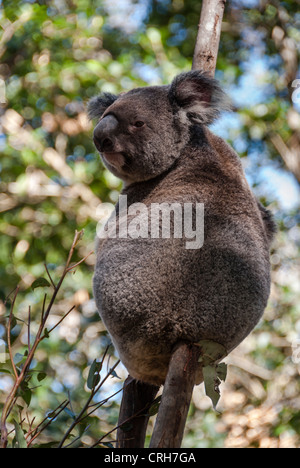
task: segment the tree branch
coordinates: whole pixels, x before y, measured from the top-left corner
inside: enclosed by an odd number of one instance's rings
[[[201,13],[193,59],[192,70],[203,70],[213,77],[215,72],[220,38],[222,21],[226,0],[203,0]]]
[[[149,407],[153,401],[159,389],[158,387],[137,381],[130,376],[126,380],[124,385],[122,402],[119,416],[117,436],[117,448],[144,448],[144,444],[149,417],[148,412]],[[122,429],[122,425],[134,415],[138,415],[130,421],[130,426],[128,430]]]
[[[155,426],[151,440],[150,448],[180,448],[182,440],[187,416],[195,381],[198,360],[200,353],[200,347],[191,344],[180,343],[175,350],[171,358],[160,406]]]

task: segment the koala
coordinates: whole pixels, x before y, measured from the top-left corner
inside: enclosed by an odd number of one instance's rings
[[[197,70],[178,75],[170,85],[139,88],[117,95],[105,93],[93,98],[88,105],[89,117],[98,119],[93,135],[94,143],[106,167],[125,183],[121,194],[127,197],[128,208],[142,205],[150,208],[155,204],[189,204],[195,212],[196,203],[204,206],[204,235],[202,248],[186,249],[186,237],[152,238],[144,215],[148,236],[106,236],[97,241],[97,256],[93,285],[97,308],[121,359],[131,376],[140,381],[153,385],[162,385],[165,380],[172,351],[178,342],[197,343],[202,340],[211,340],[223,345],[228,353],[241,343],[259,322],[268,301],[270,286],[269,250],[276,229],[271,214],[255,198],[246,180],[239,157],[225,141],[212,133],[208,127],[228,105],[228,99],[217,81]],[[115,206],[114,220],[121,220],[120,203]],[[174,228],[174,218],[169,217]]]

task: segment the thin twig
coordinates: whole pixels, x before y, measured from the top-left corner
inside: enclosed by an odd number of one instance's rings
[[[51,424],[53,420],[57,418],[62,411],[68,406],[69,402],[68,399],[66,402],[61,408],[53,417],[49,419],[48,423],[43,426],[41,430],[31,438],[32,439],[28,442],[27,447],[29,447],[32,443],[40,434],[43,431]]]
[[[45,322],[44,321],[44,317],[46,304],[47,294],[45,293],[43,301],[42,310],[41,319],[41,323]]]
[[[8,301],[9,301],[10,296],[20,287],[18,286],[12,290],[6,297],[4,303],[5,307],[6,306]]]
[[[89,416],[106,403],[112,398],[116,395],[123,391],[123,387],[117,391],[116,392],[100,402],[99,402],[94,405],[90,405],[89,408],[91,408],[94,406],[93,410],[88,413],[84,416],[78,421],[80,423]]]
[[[38,431],[39,427],[42,426],[45,421],[49,419],[49,415],[47,415],[36,427],[28,432],[27,433],[25,436],[26,440],[27,439]],[[52,412],[52,414],[53,414],[64,405],[69,401],[67,400],[65,400],[57,406]],[[41,430],[40,430],[39,434],[41,433],[43,429]]]
[[[74,305],[53,327],[47,332],[47,335],[51,333],[55,328],[57,328],[62,321],[74,310],[76,306]],[[46,335],[45,335],[41,337],[41,341],[47,337]]]
[[[15,291],[11,307],[9,318],[7,329],[7,339],[9,354],[14,373],[16,379],[18,379],[18,373],[14,362],[13,357],[11,342],[11,326],[13,317],[13,313],[16,299],[19,291],[19,286],[18,286]]]
[[[29,415],[27,411],[26,414],[26,415],[29,428],[29,431],[28,430],[26,436],[28,433],[29,432],[33,431],[32,430],[32,427],[34,422],[36,418],[37,417],[32,417],[34,418],[30,421]]]
[[[29,304],[28,317],[28,322],[27,326],[28,332],[28,352],[29,354],[31,349],[30,344],[30,333],[31,317],[31,307]]]
[[[67,445],[64,446],[64,448],[68,448],[72,445],[82,437],[82,435],[81,435],[77,437]],[[88,425],[84,430],[83,432],[85,432],[89,429],[90,425]]]
[[[74,412],[72,403],[71,398],[71,393],[69,390],[67,391],[69,403],[70,409],[73,414],[75,414],[75,412]]]
[[[107,379],[112,373],[118,365],[120,362],[120,360],[118,360],[105,377],[99,384],[98,386],[93,389],[92,388],[91,394],[83,408],[79,414],[75,419],[66,432],[63,437],[58,447],[59,448],[64,448],[63,445],[66,440],[74,428],[81,420],[83,416],[89,407],[91,401]]]
[[[67,269],[67,272],[69,272],[74,269],[82,263],[91,255],[95,252],[93,251],[91,251],[91,252],[78,262],[75,264],[71,266]]]
[[[96,394],[103,385],[108,378],[113,372],[119,364],[122,361],[118,360],[115,364],[109,371],[102,381],[99,384],[97,388],[96,386],[93,397]]]
[[[147,404],[147,405],[131,416],[115,427],[104,435],[93,444],[90,448],[94,448],[95,447],[105,438],[113,432],[115,431],[129,422],[135,418],[143,415],[144,412],[149,409],[149,404]]]
[[[65,266],[61,277],[54,291],[49,304],[46,311],[44,315],[43,325],[44,327],[47,320],[55,300],[58,293],[65,278],[65,277],[70,270],[69,269],[72,257],[74,253],[75,248],[77,244],[81,238],[83,234],[83,230],[79,232],[75,230],[75,234],[71,248],[68,255],[67,261]]]
[[[51,276],[47,266],[45,262],[44,265],[44,266],[49,279],[54,289],[56,288],[56,286]]]

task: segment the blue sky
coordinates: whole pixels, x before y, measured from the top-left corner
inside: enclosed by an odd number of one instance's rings
[[[285,211],[294,210],[300,206],[300,190],[298,182],[292,174],[279,167],[278,163],[270,161],[265,154],[251,154],[250,152],[245,170],[246,176],[251,186],[254,181],[252,174],[254,165],[256,172],[255,182],[259,182],[258,195],[266,196],[269,201],[278,200],[279,208]],[[264,82],[263,77],[268,71],[269,64],[263,55],[259,52],[253,54],[248,62],[243,65],[244,73],[239,81],[238,86],[232,85],[226,90],[233,102],[238,107],[251,107],[265,103],[272,92],[269,84]],[[212,130],[220,136],[226,139],[231,129],[235,129],[237,133],[242,124],[238,114],[225,113],[217,123],[212,126]],[[238,153],[240,147],[240,151],[246,151],[245,142],[242,137],[237,142],[235,148]],[[261,161],[261,166],[257,167],[256,163],[259,157]]]

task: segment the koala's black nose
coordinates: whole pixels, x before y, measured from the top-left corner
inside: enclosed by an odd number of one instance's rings
[[[105,152],[108,152],[113,150],[113,141],[111,139],[107,138],[105,138],[101,143],[101,150]]]
[[[112,115],[108,115],[101,120],[97,125],[94,130],[93,136],[94,142],[97,148],[101,151],[113,151],[113,138],[112,138],[116,131],[118,127],[118,120]]]

